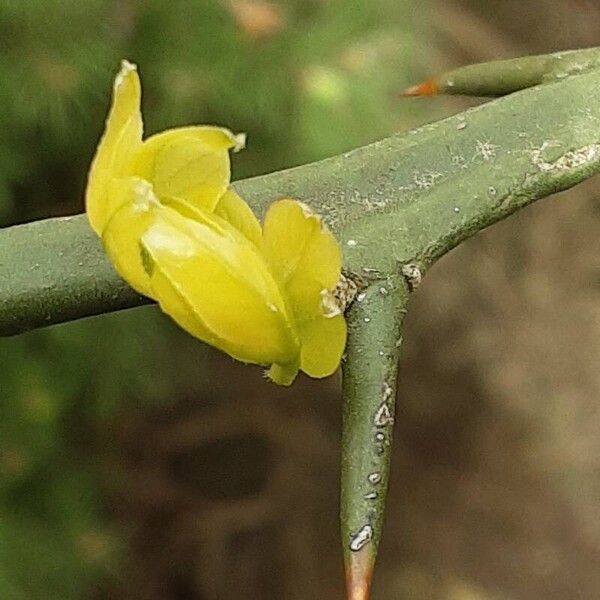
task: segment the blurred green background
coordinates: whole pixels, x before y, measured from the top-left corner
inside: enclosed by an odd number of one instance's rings
[[[337,378],[318,383],[302,379],[289,391],[264,383],[258,369],[235,364],[178,331],[154,308],[142,308],[0,340],[0,600],[76,599],[213,600],[341,598],[341,567],[336,514],[340,406]],[[248,133],[247,149],[233,158],[234,180],[323,158],[463,108],[462,100],[399,101],[396,92],[428,75],[466,62],[594,44],[600,35],[598,3],[587,1],[476,2],[404,0],[52,0],[0,0],[0,225],[81,212],[86,173],[106,116],[112,79],[123,57],[139,64],[146,133],[186,123],[214,123]],[[550,201],[471,241],[435,268],[415,302],[408,324],[392,498],[374,597],[453,600],[595,598],[600,587],[600,424],[598,364],[598,214],[593,183],[566,203]]]

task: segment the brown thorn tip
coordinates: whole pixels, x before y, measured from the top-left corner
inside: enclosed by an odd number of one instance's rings
[[[346,566],[346,580],[347,600],[369,600],[374,567],[373,558],[365,552],[361,552],[352,556],[350,561]]]
[[[439,92],[438,82],[434,79],[430,79],[420,84],[410,87],[403,91],[400,95],[402,97],[428,97],[437,95]]]

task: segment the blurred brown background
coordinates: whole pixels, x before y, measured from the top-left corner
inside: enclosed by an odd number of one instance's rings
[[[600,186],[593,180],[576,189],[545,200],[468,241],[434,266],[413,299],[404,338],[393,472],[387,519],[373,594],[374,600],[407,598],[417,600],[593,600],[600,597]],[[245,367],[205,348],[192,357],[190,342],[181,338],[153,358],[155,369],[179,370],[180,381],[160,391],[162,400],[142,409],[137,403],[121,405],[99,424],[70,413],[79,462],[97,464],[104,518],[127,539],[115,569],[81,597],[157,600],[342,599],[341,553],[337,520],[340,419],[339,380],[318,382],[301,379],[289,391],[264,382],[258,369]],[[416,51],[406,55],[414,69],[382,91],[388,94],[419,78],[470,62],[600,44],[600,2],[589,0],[436,1],[409,5]],[[285,3],[261,2],[262,11],[248,13],[249,2],[236,4],[235,21],[249,36],[286,36],[294,13]],[[472,105],[459,99],[405,100],[387,125],[390,133]],[[381,37],[352,41],[352,30],[338,48],[346,63],[358,64],[381,51]],[[78,539],[82,553],[104,557],[107,541],[122,535],[95,531]],[[337,93],[329,72],[314,70],[305,81],[324,95]],[[259,172],[260,156],[242,167],[242,172]],[[14,587],[6,598],[38,598]],[[146,394],[134,380],[130,397]],[[330,149],[313,145],[314,159]],[[105,326],[119,329],[119,314]],[[373,137],[387,133],[380,121]],[[283,136],[265,128],[260,135]],[[304,155],[285,158],[290,165]],[[383,14],[378,28],[387,28]],[[243,124],[252,136],[252,124]]]

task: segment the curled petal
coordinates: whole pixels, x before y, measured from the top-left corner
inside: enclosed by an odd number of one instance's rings
[[[147,138],[133,157],[129,169],[130,173],[151,182],[157,195],[161,198],[181,198],[205,210],[213,211],[221,197],[228,188],[230,180],[230,167],[229,150],[237,148],[240,140],[227,129],[205,126],[172,129]]]
[[[112,105],[106,123],[105,130],[90,168],[86,193],[86,208],[91,227],[100,235],[116,208],[114,198],[108,193],[112,179],[124,176],[127,166],[132,155],[141,145],[143,126],[140,109],[141,88],[136,66],[124,60],[121,69],[114,82]]]

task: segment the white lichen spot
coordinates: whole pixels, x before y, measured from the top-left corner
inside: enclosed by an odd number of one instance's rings
[[[378,495],[377,492],[372,492],[365,494],[364,498],[367,500],[373,500],[377,499]]]
[[[380,295],[385,296],[387,296],[389,292],[386,287],[380,287],[379,290]]]
[[[381,442],[382,442],[385,440],[385,436],[383,433],[379,432],[377,432],[375,436],[376,441]]]
[[[356,298],[358,302],[362,302],[366,297],[366,293],[364,292],[362,292],[358,294]]]
[[[349,239],[346,243],[348,247],[353,247],[357,246],[357,241],[353,239]]]
[[[451,161],[453,165],[458,167],[462,169],[464,169],[468,168],[468,165],[466,160],[463,156],[454,154],[452,154],[451,157]]]
[[[394,421],[389,405],[385,402],[380,405],[375,414],[374,419],[374,423],[376,427],[384,427],[388,425],[392,425]]]
[[[371,318],[369,317],[365,317],[364,320],[365,323],[369,323],[371,320]]]
[[[372,212],[378,209],[382,209],[386,207],[389,201],[383,200],[378,200],[366,198],[363,198],[362,202],[365,208],[368,212]]]
[[[460,213],[460,208],[458,207],[454,207],[454,209],[453,209],[455,213]]]
[[[381,473],[378,472],[374,472],[369,474],[367,478],[370,484],[376,485],[381,482],[382,478]]]
[[[476,146],[476,157],[480,156],[484,161],[488,161],[496,156],[496,151],[499,146],[495,145],[488,141],[482,141],[478,140]]]
[[[600,159],[600,144],[590,144],[578,149],[567,152],[553,161],[547,161],[542,157],[542,153],[553,144],[545,142],[541,147],[532,149],[531,154],[533,163],[541,172],[548,173],[558,173],[573,170],[587,165]]]
[[[364,547],[372,540],[373,534],[373,530],[372,526],[367,524],[362,527],[352,538],[349,547],[351,551],[356,552],[360,551]]]
[[[435,182],[442,177],[442,173],[432,171],[428,171],[420,174],[415,174],[414,181],[416,188],[422,190],[432,188]]]
[[[459,122],[457,125],[457,130],[462,130],[466,129],[467,125],[466,121],[462,120],[459,120]]]
[[[383,402],[387,402],[391,399],[393,394],[393,390],[391,386],[386,382],[385,382],[383,386],[383,396],[382,398]]]

